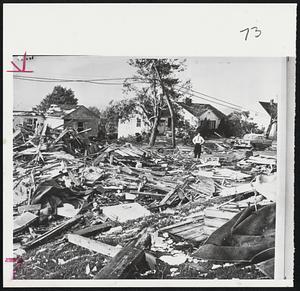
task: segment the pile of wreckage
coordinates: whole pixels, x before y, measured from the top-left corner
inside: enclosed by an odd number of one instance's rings
[[[274,268],[276,181],[276,156],[261,155],[229,149],[224,152],[213,152],[196,162],[192,157],[190,148],[184,147],[162,151],[152,148],[113,144],[99,145],[86,142],[75,129],[66,129],[61,132],[50,130],[39,134],[21,129],[14,139],[14,227],[13,231],[14,255],[22,260],[22,268],[16,265],[15,279],[31,279],[90,278],[98,279],[151,278],[211,278],[210,272],[219,268],[224,270],[239,266],[244,270],[260,272],[262,278],[273,278]],[[79,256],[74,255],[58,258],[54,250],[71,249],[76,245]],[[78,270],[84,269],[84,274],[70,274],[62,270],[76,262]],[[230,278],[234,275],[223,275],[219,278]],[[31,268],[41,271],[29,273]],[[84,260],[83,256],[90,256],[89,260]],[[54,272],[49,271],[52,263]],[[78,249],[88,251],[82,253]]]

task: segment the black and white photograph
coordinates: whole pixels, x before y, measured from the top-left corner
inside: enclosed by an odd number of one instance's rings
[[[14,279],[200,279],[257,279],[274,278],[277,162],[277,98],[282,95],[283,64],[287,61],[281,58],[131,58],[84,56],[32,56],[26,55],[13,58],[18,67],[25,61],[27,67],[33,70],[32,74],[14,74],[13,144],[14,180],[14,251],[23,261],[16,264]]]
[[[238,16],[226,24],[228,36],[238,43],[234,54],[224,39],[226,28],[218,33],[225,48],[192,24],[210,23],[210,18],[192,18],[199,14],[230,16],[232,6],[220,7],[221,14],[213,14],[217,7],[174,5],[68,5],[12,6],[6,7],[4,82],[4,217],[5,237],[4,241],[5,281],[7,286],[83,286],[87,287],[190,286],[238,286],[292,286],[293,280],[293,139],[295,60],[293,46],[293,24],[281,27],[286,34],[273,51],[261,48],[274,40],[270,24],[283,11],[292,16],[295,6],[270,6],[272,12],[262,22],[265,6],[258,7],[256,15],[254,6],[237,7]],[[23,27],[29,33],[21,36],[13,26],[12,16],[28,12],[32,8]],[[189,12],[190,20],[184,24],[186,35],[174,19],[183,11]],[[158,31],[148,25],[156,14],[157,27],[167,19],[171,19],[167,30]],[[88,22],[81,25],[76,20],[80,14]],[[67,17],[66,25],[62,25],[62,17],[66,11],[70,12]],[[52,13],[58,16],[55,24],[48,20]],[[178,48],[172,44],[177,32],[181,35],[176,41]],[[41,20],[41,27],[37,28],[34,20]],[[94,34],[97,23],[100,33]],[[172,38],[169,48],[166,42]],[[166,10],[171,13],[165,18]]]

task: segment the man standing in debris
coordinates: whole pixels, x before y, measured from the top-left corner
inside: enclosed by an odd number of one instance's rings
[[[195,157],[198,161],[198,157],[199,159],[201,155],[201,146],[204,142],[205,141],[203,137],[199,134],[201,133],[199,131],[196,136],[193,138],[194,150],[194,159]]]

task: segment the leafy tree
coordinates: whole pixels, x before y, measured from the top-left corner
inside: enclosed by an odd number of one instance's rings
[[[49,108],[51,104],[64,105],[76,105],[78,104],[78,100],[79,99],[75,98],[74,92],[70,89],[65,88],[59,85],[58,85],[56,86],[55,86],[52,92],[45,97],[37,107],[37,110],[44,112]]]
[[[185,61],[180,61],[177,59],[130,59],[128,64],[136,69],[136,74],[131,78],[124,81],[125,94],[134,93],[133,101],[135,106],[140,107],[148,121],[151,128],[151,135],[149,145],[153,146],[155,143],[157,133],[157,129],[161,116],[163,110],[168,109],[172,119],[172,145],[175,146],[175,121],[176,117],[174,110],[173,102],[183,95],[174,87],[186,88],[190,86],[190,82],[183,82],[178,78],[177,74],[181,72],[185,69],[184,64]]]
[[[200,132],[201,134],[204,138],[208,137],[211,132],[211,130],[209,126],[209,122],[206,117],[202,122],[201,125],[197,128],[197,132]]]
[[[256,123],[251,121],[249,111],[245,111],[241,112],[237,111],[234,111],[225,118],[221,120],[217,131],[218,133],[223,135],[226,137],[234,136],[237,137],[243,137],[245,134],[250,133],[260,133],[264,132],[260,129],[259,129],[257,124]]]
[[[98,108],[94,106],[90,106],[89,108],[88,106],[88,109],[98,116],[100,117],[101,112],[100,112],[99,108]]]

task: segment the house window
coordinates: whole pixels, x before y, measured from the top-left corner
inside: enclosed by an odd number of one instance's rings
[[[78,132],[85,130],[84,129],[84,123],[82,122],[78,122],[77,124],[77,128]]]
[[[142,119],[138,118],[136,120],[136,127],[141,127],[141,120]]]

